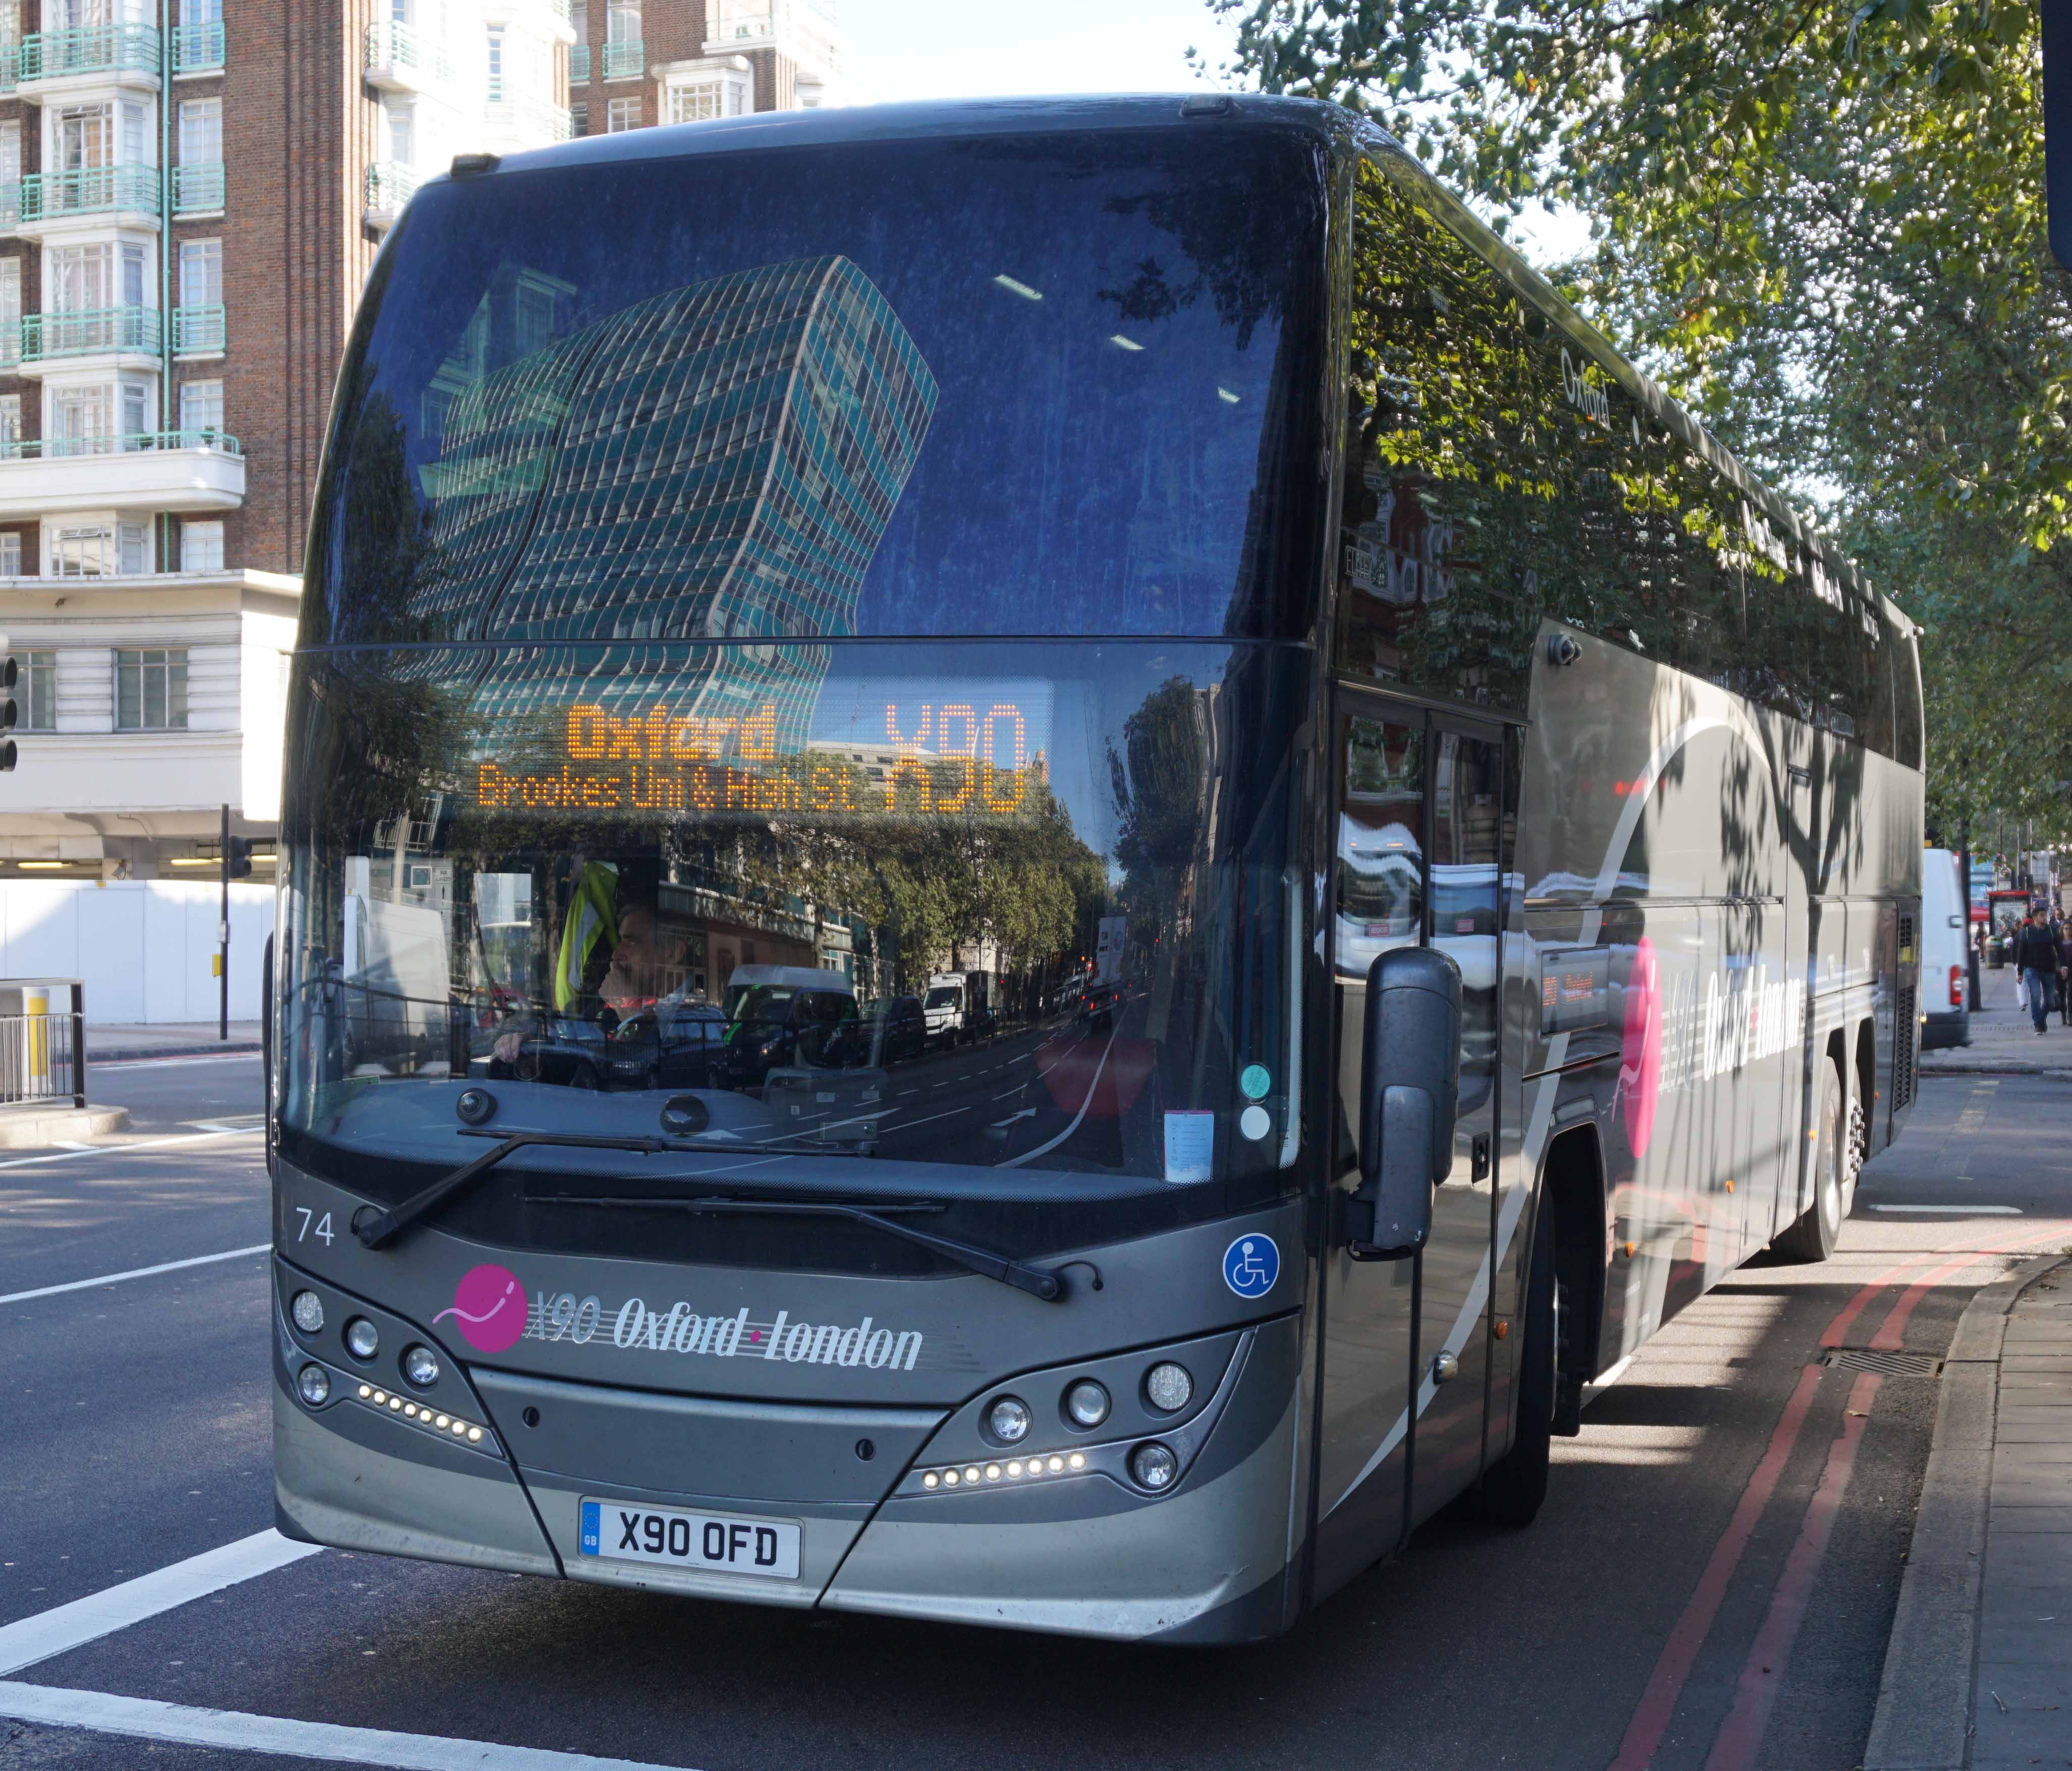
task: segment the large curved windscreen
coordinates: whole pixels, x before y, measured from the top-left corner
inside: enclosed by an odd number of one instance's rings
[[[376,268],[341,384],[310,553],[304,641],[723,639],[930,634],[1301,635],[1314,601],[1324,228],[1322,166],[1316,146],[1289,131],[1171,129],[737,151],[520,171],[432,186],[418,195]]]
[[[684,1198],[726,1187],[1092,1206],[1153,1195],[1205,1214],[1279,1187],[1296,1149],[1299,791],[1289,757],[1310,655],[1298,647],[1159,643],[965,645],[560,645],[347,650],[304,655],[291,715],[281,982],[282,1153],[364,1194],[394,1199],[519,1131],[662,1141],[655,1153],[549,1148],[512,1158],[496,1200],[556,1189],[620,1198],[631,1183]],[[591,1247],[599,1214],[577,1208],[486,1228],[514,1239]]]

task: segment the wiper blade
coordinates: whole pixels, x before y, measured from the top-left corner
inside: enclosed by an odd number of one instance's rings
[[[350,1227],[364,1247],[377,1251],[390,1244],[406,1230],[474,1183],[516,1150],[530,1145],[615,1149],[646,1154],[663,1153],[677,1146],[670,1140],[652,1136],[619,1136],[519,1132],[503,1137],[496,1146],[393,1207],[363,1206],[355,1213]]]
[[[684,1210],[691,1214],[835,1216],[857,1222],[931,1251],[973,1272],[1004,1284],[1046,1301],[1060,1301],[1066,1292],[1060,1273],[1029,1264],[976,1246],[919,1229],[886,1214],[940,1210],[942,1206],[931,1204],[898,1204],[872,1208],[832,1201],[754,1200],[721,1197],[688,1198],[612,1196],[558,1195],[548,1198],[535,1195],[535,1202],[585,1207]]]

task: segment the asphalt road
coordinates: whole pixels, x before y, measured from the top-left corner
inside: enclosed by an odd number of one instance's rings
[[[1581,1437],[1560,1444],[1550,1502],[1531,1531],[1510,1536],[1445,1516],[1276,1643],[1245,1650],[1170,1651],[712,1605],[324,1551],[14,1674],[34,1686],[717,1771],[996,1765],[1392,1767],[1844,1771],[1860,1761],[1933,1416],[1934,1377],[1825,1366],[1823,1344],[1939,1354],[1968,1295],[2016,1257],[1976,1251],[2072,1243],[2072,1155],[2060,1148],[2072,1086],[2041,1078],[1930,1079],[1904,1140],[1867,1173],[1838,1259],[1817,1269],[1755,1262],[1672,1324],[1589,1410]],[[266,1280],[259,1258],[246,1255],[0,1305],[0,1626],[269,1527]],[[258,1066],[250,1059],[101,1068],[94,1092],[133,1107],[134,1130],[103,1149],[0,1163],[0,1296],[263,1243],[268,1219],[254,1114]],[[0,1721],[0,1766],[286,1767],[314,1761]],[[517,1765],[458,1745],[442,1765]]]

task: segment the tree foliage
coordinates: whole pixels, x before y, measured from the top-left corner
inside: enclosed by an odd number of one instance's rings
[[[1817,504],[1867,571],[1925,624],[1923,668],[1930,711],[1931,819],[1993,804],[2064,825],[2072,736],[2054,710],[2072,684],[2072,648],[2059,640],[2072,590],[2072,282],[2045,248],[2037,11],[2004,0],[1815,0],[1669,7],[1625,0],[1211,0],[1239,25],[1234,74],[1267,90],[1329,98],[1370,113],[1502,223],[1531,200],[1575,204],[1593,218],[1592,253],[1556,273],[1570,294],[1766,477]]]

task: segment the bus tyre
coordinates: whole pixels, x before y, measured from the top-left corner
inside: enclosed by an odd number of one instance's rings
[[[1556,1280],[1552,1204],[1543,1196],[1537,1211],[1516,1381],[1517,1421],[1511,1449],[1486,1472],[1480,1492],[1480,1512],[1490,1523],[1519,1530],[1533,1522],[1547,1492],[1557,1382]]]
[[[1820,1067],[1819,1090],[1813,1130],[1815,1144],[1812,1162],[1813,1198],[1804,1214],[1774,1239],[1775,1250],[1786,1259],[1807,1263],[1824,1262],[1835,1252],[1843,1220],[1849,1206],[1851,1153],[1846,1143],[1842,1084],[1832,1061],[1823,1060]]]

